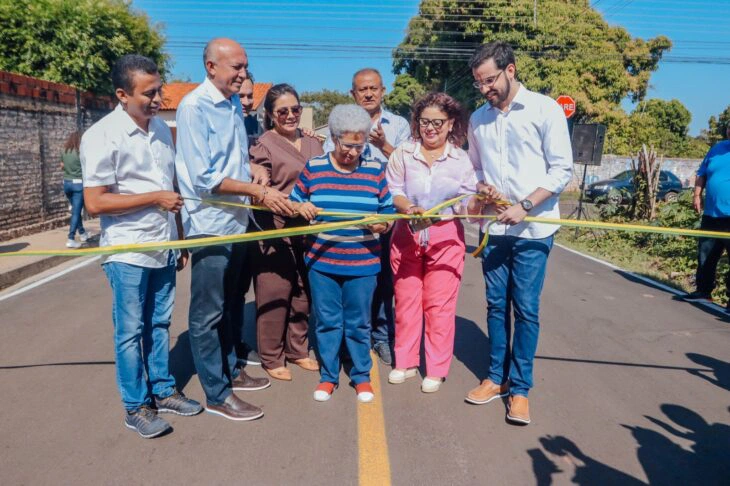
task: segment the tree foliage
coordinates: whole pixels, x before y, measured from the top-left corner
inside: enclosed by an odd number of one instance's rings
[[[132,9],[130,1],[122,0],[0,0],[0,45],[4,46],[0,54],[0,69],[71,85],[84,90],[88,90],[101,94],[113,94],[110,76],[111,66],[120,56],[130,53],[138,53],[152,58],[157,64],[163,77],[168,70],[168,56],[163,53],[164,38],[159,26],[151,25],[147,16]]]
[[[394,81],[393,89],[390,93],[386,94],[384,102],[387,108],[395,113],[407,118],[410,116],[410,109],[413,101],[426,94],[426,89],[414,78],[408,74],[399,74]]]
[[[727,106],[724,111],[717,116],[711,116],[708,121],[708,130],[703,130],[700,136],[707,144],[712,145],[727,138],[727,131],[730,124],[730,106]]]
[[[353,99],[349,94],[336,90],[322,89],[324,90],[313,92],[305,92],[300,95],[301,102],[308,106],[312,106],[314,111],[314,125],[317,127],[322,126],[327,124],[329,115],[334,106],[341,104],[355,103]]]
[[[646,40],[633,37],[622,27],[609,26],[600,13],[591,7],[589,1],[542,0],[536,4],[531,0],[514,0],[509,2],[441,0],[421,0],[418,15],[411,19],[404,39],[394,53],[394,72],[408,74],[426,90],[446,91],[462,101],[471,110],[483,101],[481,95],[471,86],[472,78],[467,62],[474,49],[483,43],[498,40],[509,42],[516,51],[519,80],[530,89],[555,97],[561,94],[569,94],[576,100],[577,110],[573,120],[577,123],[602,123],[607,125],[607,148],[617,154],[636,153],[643,143],[658,145],[658,139],[631,140],[635,132],[657,136],[667,130],[683,142],[672,146],[690,146],[694,143],[686,136],[689,112],[678,102],[650,103],[644,107],[663,118],[646,126],[645,120],[632,119],[620,105],[625,98],[641,104],[647,93],[651,74],[657,69],[663,54],[671,48],[671,42],[665,35]]]
[[[704,141],[688,137],[689,124],[691,120],[691,115],[689,111],[680,101],[675,99],[670,101],[659,99],[650,99],[639,103],[629,117],[629,127],[622,134],[628,147],[627,153],[638,153],[644,144],[655,147],[659,155],[674,157],[703,158],[709,147]]]

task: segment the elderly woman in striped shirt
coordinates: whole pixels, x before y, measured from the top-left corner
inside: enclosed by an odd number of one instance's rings
[[[437,392],[448,373],[453,354],[457,298],[464,264],[465,246],[463,226],[457,218],[433,219],[411,220],[419,224],[410,224],[404,220],[397,221],[391,240],[391,265],[394,276],[395,302],[395,367],[389,375],[389,383],[403,383],[406,378],[415,376],[420,362],[420,345],[424,333],[425,364],[426,374],[420,388],[425,393]],[[422,214],[428,209],[455,197],[475,193],[477,178],[467,153],[459,147],[466,137],[466,115],[459,103],[445,93],[429,93],[413,105],[411,127],[413,141],[402,144],[391,154],[386,174],[397,212],[405,214]],[[478,213],[476,198],[469,198],[469,213]],[[452,214],[459,207],[442,209],[442,214]]]
[[[327,401],[338,384],[340,363],[339,354],[343,338],[352,360],[350,379],[354,384],[359,402],[370,402],[374,398],[370,380],[371,359],[370,354],[370,311],[377,275],[380,270],[380,245],[377,235],[390,229],[388,224],[379,223],[361,227],[352,227],[319,234],[311,238],[306,260],[311,291],[313,312],[316,318],[316,334],[320,359],[321,382],[313,394],[316,401]],[[319,210],[368,214],[379,213],[394,213],[393,201],[388,189],[383,165],[379,162],[362,157],[371,125],[370,117],[364,109],[356,105],[337,105],[329,116],[329,129],[335,143],[333,152],[308,160],[290,196],[300,214],[309,220],[315,219],[319,222],[338,221],[343,219],[317,215]]]

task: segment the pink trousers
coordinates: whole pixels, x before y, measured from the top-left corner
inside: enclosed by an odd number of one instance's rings
[[[398,221],[392,235],[390,261],[394,276],[395,304],[395,367],[400,368],[418,367],[420,363],[419,351],[422,335],[425,328],[425,360],[427,377],[447,377],[453,355],[457,299],[464,266],[465,247],[463,226],[457,219],[440,222],[430,227],[428,242],[422,247],[418,233],[413,234],[405,221]]]

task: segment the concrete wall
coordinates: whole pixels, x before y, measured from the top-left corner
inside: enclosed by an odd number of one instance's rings
[[[62,188],[63,179],[60,158],[66,138],[77,128],[76,91],[74,87],[0,71],[0,241],[56,227],[68,223],[68,203]],[[95,96],[89,93],[82,93],[80,119],[83,126],[87,127],[114,108],[110,98]]]
[[[587,166],[586,179],[587,184],[610,178],[625,170],[632,169],[631,157],[622,156],[604,155],[600,166]],[[667,170],[675,174],[682,182],[685,187],[689,187],[693,186],[696,172],[701,162],[701,159],[684,159],[665,157],[661,169]],[[574,169],[573,179],[566,189],[577,191],[583,175],[584,166],[579,164],[575,164]]]

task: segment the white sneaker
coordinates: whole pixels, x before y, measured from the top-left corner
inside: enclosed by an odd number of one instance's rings
[[[79,238],[81,242],[87,242],[90,238],[91,236],[89,232],[88,231],[82,234],[79,234]]]
[[[443,378],[436,378],[426,377],[422,382],[421,391],[425,393],[433,393],[438,391],[443,381]]]
[[[313,397],[315,401],[322,402],[328,401],[331,397],[331,394],[327,393],[326,391],[320,390],[315,390]]]
[[[392,384],[400,384],[404,382],[408,378],[416,376],[417,372],[417,368],[410,368],[405,370],[401,369],[393,369],[389,374],[388,378],[388,382]]]
[[[71,239],[68,239],[65,246],[68,248],[75,249],[81,248],[82,244]]]
[[[374,394],[373,393],[364,391],[357,394],[357,400],[362,403],[367,403],[372,402],[374,398]]]

